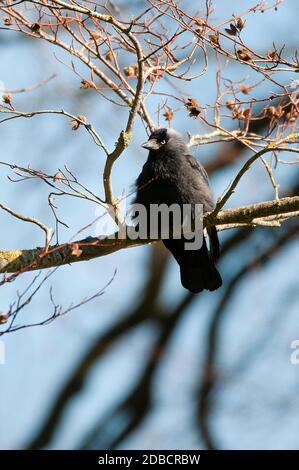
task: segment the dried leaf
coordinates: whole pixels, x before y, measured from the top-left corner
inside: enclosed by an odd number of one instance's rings
[[[174,112],[171,108],[167,108],[164,113],[163,116],[165,119],[165,120],[169,122],[172,121],[172,120],[174,116]]]
[[[187,98],[185,101],[185,106],[186,108],[189,112],[189,116],[197,118],[201,113],[201,109],[197,101],[193,98]]]

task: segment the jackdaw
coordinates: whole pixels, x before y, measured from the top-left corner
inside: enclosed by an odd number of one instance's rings
[[[149,140],[141,146],[149,151],[148,158],[136,182],[137,192],[135,203],[144,205],[148,212],[151,204],[165,204],[169,206],[173,204],[191,204],[194,208],[195,204],[202,204],[204,212],[212,211],[214,207],[213,195],[210,188],[207,173],[201,164],[190,154],[181,134],[173,129],[159,128],[150,135]],[[193,250],[186,249],[186,240],[184,236],[178,240],[172,237],[163,240],[164,245],[170,250],[180,267],[181,282],[183,287],[194,293],[198,293],[204,290],[214,291],[222,285],[222,279],[214,263],[219,255],[219,244],[216,227],[210,227],[207,231],[209,236],[210,244],[210,250],[208,250],[206,241],[204,236],[201,249]]]

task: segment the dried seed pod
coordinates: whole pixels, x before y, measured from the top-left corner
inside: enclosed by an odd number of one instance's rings
[[[244,28],[246,20],[245,21],[242,17],[238,17],[240,18],[237,18],[236,22],[236,26],[240,32],[241,30],[242,32],[243,27]]]
[[[252,57],[250,53],[249,53],[247,49],[243,48],[237,50],[237,54],[238,58],[246,62],[252,62]]]
[[[199,34],[201,34],[203,31],[206,25],[206,23],[203,19],[197,18],[195,20],[196,27],[195,31]]]
[[[76,118],[72,118],[70,121],[70,125],[72,126],[72,130],[74,131],[78,130],[80,126],[82,123],[86,123],[87,121],[86,117],[82,115],[78,115],[78,117]]]
[[[234,110],[236,106],[236,102],[234,100],[230,100],[226,102],[225,105],[229,110]]]
[[[244,119],[244,115],[243,110],[239,108],[235,108],[232,112],[232,118],[235,119]]]
[[[238,30],[236,26],[232,23],[230,23],[230,27],[229,28],[225,28],[225,30],[228,34],[232,36],[236,36],[238,34]]]
[[[30,27],[31,31],[35,33],[39,33],[39,32],[41,28],[40,24],[38,23],[33,23]]]
[[[166,121],[171,122],[174,116],[174,112],[171,108],[167,108],[164,113],[163,116],[164,117]]]
[[[85,79],[82,79],[80,88],[83,89],[87,89],[94,88],[94,87],[93,83],[92,83]]]
[[[8,317],[7,313],[0,312],[0,324],[4,324],[7,323],[9,317]]]
[[[252,89],[252,87],[248,85],[245,85],[241,86],[238,88],[243,94],[248,95]]]
[[[204,20],[200,18],[195,18],[195,20],[194,20],[196,24],[200,27],[202,27],[206,25],[206,24],[205,20]]]
[[[248,120],[250,118],[251,114],[251,109],[249,108],[247,108],[243,110],[243,116],[245,120]]]
[[[284,111],[281,105],[277,105],[276,108],[275,116],[277,117],[281,117],[284,113]]]
[[[209,35],[209,39],[212,44],[216,46],[220,47],[219,39],[219,35],[218,33],[214,33],[216,34]]]
[[[274,59],[276,56],[276,52],[272,50],[268,50],[267,53],[267,57],[270,59]]]
[[[110,51],[108,51],[105,56],[105,58],[107,61],[112,62],[113,60],[113,53]]]
[[[61,181],[65,178],[64,177],[61,171],[58,171],[53,177],[53,181]]]
[[[135,64],[124,68],[124,72],[125,74],[128,78],[136,78],[138,74],[138,66]]]
[[[3,24],[7,26],[9,26],[13,24],[13,19],[10,17],[5,17],[3,20]]]
[[[196,98],[187,98],[185,101],[185,106],[186,108],[189,112],[189,116],[197,118],[201,113],[201,109],[198,103],[195,99]]]
[[[3,95],[2,98],[4,103],[7,104],[11,105],[12,101],[12,95],[8,93],[7,93]]]
[[[264,112],[266,117],[274,118],[272,117],[274,117],[276,113],[276,109],[275,106],[268,106],[270,107],[265,107]]]
[[[91,32],[90,30],[90,39],[93,40],[99,40],[102,36],[100,32],[96,30],[92,30]]]

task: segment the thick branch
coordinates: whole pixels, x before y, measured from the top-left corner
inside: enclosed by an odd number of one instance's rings
[[[104,239],[92,238],[88,238],[83,240],[50,247],[48,251],[43,248],[39,248],[24,250],[0,251],[0,273],[12,273],[24,270],[33,270],[53,267],[80,261],[85,261],[107,255],[124,248],[149,244],[156,240],[144,239],[133,240],[127,239],[117,239],[117,234],[113,234]],[[204,216],[204,227],[215,226],[229,228],[238,225],[270,225],[264,223],[269,216],[271,222],[281,220],[282,216],[288,217],[299,216],[299,195],[278,200],[268,201],[234,209],[228,209],[221,211],[216,215],[209,213]]]

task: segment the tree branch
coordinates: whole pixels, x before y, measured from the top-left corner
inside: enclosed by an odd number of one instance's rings
[[[14,273],[22,270],[26,271],[54,267],[80,261],[85,261],[110,254],[121,249],[152,243],[156,241],[151,239],[142,239],[132,240],[128,238],[124,239],[117,239],[117,232],[105,238],[94,238],[90,237],[82,240],[50,247],[47,252],[42,248],[38,248],[26,250],[22,250],[0,251],[0,273]],[[217,226],[220,230],[225,226],[226,230],[230,225],[232,229],[237,225],[247,226],[266,225],[263,221],[270,221],[276,225],[279,220],[285,219],[299,215],[299,196],[295,196],[255,204],[238,208],[222,210],[216,216],[212,213],[208,213],[204,215],[204,227]]]

